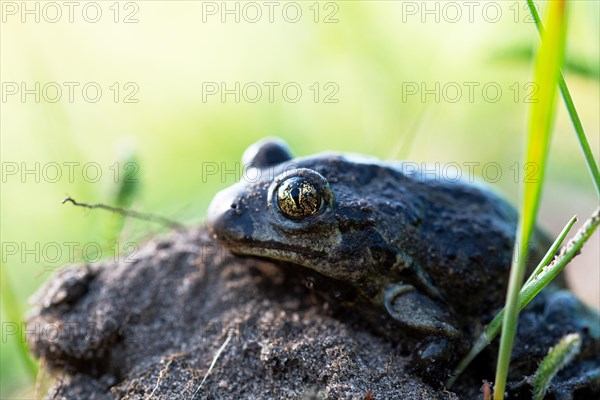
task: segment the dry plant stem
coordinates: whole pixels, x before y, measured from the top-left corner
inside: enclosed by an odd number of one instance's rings
[[[221,354],[226,347],[230,341],[232,337],[230,334],[218,350],[214,357],[209,368],[202,381],[194,393],[192,397],[192,400],[193,400],[204,384],[206,380],[210,374],[216,363]]]
[[[91,204],[78,202],[69,196],[62,201],[62,204],[69,202],[76,206],[92,209],[101,209],[116,213],[126,217],[130,217],[150,222],[155,222],[176,230],[181,230],[185,229],[184,225],[164,217],[158,216],[151,214],[138,212],[133,210],[128,210],[99,203],[97,204]]]

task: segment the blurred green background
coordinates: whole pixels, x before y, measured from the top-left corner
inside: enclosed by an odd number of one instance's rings
[[[86,259],[94,259],[99,244],[104,259],[128,253],[145,238],[163,230],[158,226],[128,219],[116,245],[107,246],[107,231],[115,226],[114,216],[99,210],[92,212],[59,203],[67,194],[82,202],[114,204],[118,181],[127,176],[139,180],[132,208],[169,217],[190,226],[201,223],[208,204],[215,192],[235,182],[242,152],[251,142],[273,134],[286,140],[297,156],[332,150],[446,165],[473,166],[473,171],[516,204],[518,184],[526,172],[521,164],[528,99],[534,99],[531,58],[539,40],[524,1],[473,2],[411,2],[405,1],[275,2],[270,6],[264,2],[153,1],[78,3],[72,11],[62,3],[28,2],[3,2],[0,38],[2,95],[0,128],[2,169],[1,220],[2,263],[21,310],[26,311],[28,297],[60,266]],[[574,213],[586,218],[599,203],[564,107],[560,101],[539,221],[554,235]],[[565,74],[593,150],[598,154],[600,139],[599,2],[573,1],[571,7]],[[0,366],[1,398],[34,398],[33,384],[28,378],[3,304]],[[570,283],[588,304],[599,307],[598,234],[568,269]],[[221,86],[234,91],[221,97]],[[216,165],[218,174],[205,173]]]

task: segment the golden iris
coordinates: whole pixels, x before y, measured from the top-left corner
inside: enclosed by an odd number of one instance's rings
[[[307,179],[300,177],[291,177],[280,184],[277,189],[277,204],[282,213],[287,217],[293,219],[301,219],[310,215],[317,213],[321,205],[322,198],[315,186]]]

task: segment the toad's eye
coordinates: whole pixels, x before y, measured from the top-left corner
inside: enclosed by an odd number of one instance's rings
[[[318,212],[322,202],[322,196],[314,185],[308,179],[301,177],[290,177],[279,184],[276,191],[276,198],[278,206],[283,215],[291,219],[302,219]]]

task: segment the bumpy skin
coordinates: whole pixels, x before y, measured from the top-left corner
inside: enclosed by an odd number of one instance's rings
[[[246,151],[242,161],[252,167],[245,175],[246,179],[218,194],[209,207],[207,224],[214,237],[236,254],[257,256],[304,266],[357,289],[360,294],[387,312],[405,328],[422,336],[438,338],[421,351],[424,358],[437,359],[446,358],[446,339],[458,340],[467,318],[485,319],[503,303],[517,222],[517,213],[507,202],[481,185],[453,179],[456,175],[448,172],[449,180],[426,171],[417,170],[414,163],[393,163],[365,157],[325,153],[303,158],[292,158],[284,143],[276,140],[267,140],[255,144]],[[277,204],[278,185],[292,177],[299,177],[310,181],[323,200],[317,212],[299,220],[285,215]],[[533,249],[534,258],[541,258],[537,249]]]

